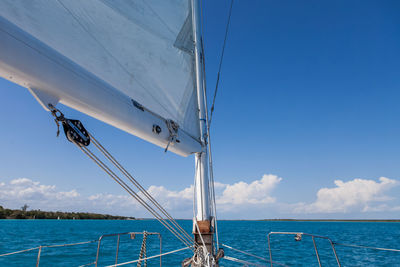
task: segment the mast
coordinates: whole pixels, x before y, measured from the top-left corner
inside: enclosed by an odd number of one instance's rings
[[[203,240],[209,253],[214,254],[213,241],[213,230],[211,226],[211,208],[209,196],[208,158],[207,141],[208,128],[207,127],[207,103],[205,98],[204,85],[203,81],[204,77],[203,70],[202,45],[200,14],[200,0],[192,0],[192,16],[193,34],[195,58],[196,78],[197,98],[198,102],[199,114],[200,132],[202,148],[201,152],[195,153],[195,164],[196,168],[195,173],[195,187],[196,201],[195,205],[197,212],[193,219],[195,240],[198,244],[202,244]]]

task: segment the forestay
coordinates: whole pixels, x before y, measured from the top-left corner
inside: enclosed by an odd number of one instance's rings
[[[199,139],[199,132],[198,109],[195,86],[191,8],[190,0],[87,0],[83,1],[71,0],[1,0],[0,5],[0,15],[4,18],[32,36],[71,60],[144,107],[165,119],[171,119],[178,123],[179,127],[195,139]]]

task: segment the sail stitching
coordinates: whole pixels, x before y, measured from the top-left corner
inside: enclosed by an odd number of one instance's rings
[[[159,20],[168,30],[169,32],[170,30],[170,33],[174,34],[173,30],[172,30],[169,26],[160,16],[149,4],[148,6],[147,0],[144,0],[143,2],[153,13]]]

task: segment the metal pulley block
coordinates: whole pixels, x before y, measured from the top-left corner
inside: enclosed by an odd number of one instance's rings
[[[54,107],[53,105],[49,104],[49,108],[52,114],[55,118],[55,122],[56,122],[58,128],[57,132],[57,136],[59,136],[59,131],[60,121],[63,127],[64,131],[64,132],[68,140],[73,143],[77,144],[81,146],[88,146],[90,143],[90,138],[89,134],[82,124],[79,120],[74,120],[65,118],[63,113],[59,110]]]
[[[81,122],[79,120],[75,120],[65,119],[62,123],[65,135],[70,142],[76,143],[82,146],[88,146],[90,143],[90,137],[88,133]]]

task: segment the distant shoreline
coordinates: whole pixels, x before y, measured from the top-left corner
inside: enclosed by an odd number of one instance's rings
[[[217,221],[228,221],[259,222],[381,222],[396,223],[400,223],[400,219],[392,219],[388,220],[382,219],[253,219],[255,220],[249,219],[220,219]],[[77,219],[67,218],[20,218],[0,218],[0,221],[9,220],[114,220],[112,221],[119,220],[134,220],[138,221],[145,220],[157,220],[153,218],[134,218],[119,216],[112,216],[115,217],[120,217],[118,218],[81,218]],[[191,221],[191,219],[175,219],[181,221]],[[109,214],[104,216],[110,216]]]
[[[282,221],[289,222],[287,221],[304,222],[400,222],[400,219],[262,219],[259,221]]]
[[[28,206],[24,205],[21,209],[10,209],[4,208],[0,205],[0,219],[4,219],[30,220],[88,220],[135,220],[135,217],[117,216],[106,214],[101,214],[85,212],[71,212],[51,211],[31,210],[27,210]]]
[[[153,218],[139,218],[123,216],[118,216],[106,214],[101,214],[85,212],[67,212],[55,211],[27,210],[28,206],[24,205],[21,209],[10,209],[4,208],[0,205],[0,220],[9,220],[7,219],[16,220],[66,220],[157,220]],[[400,222],[400,219],[288,219],[282,218],[284,219],[219,219],[219,221],[255,221],[278,222]],[[191,219],[176,219],[179,220],[193,220]]]

